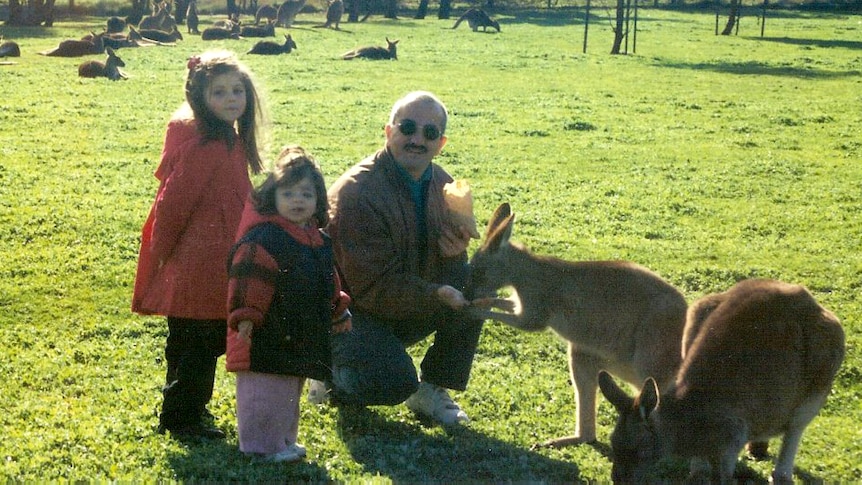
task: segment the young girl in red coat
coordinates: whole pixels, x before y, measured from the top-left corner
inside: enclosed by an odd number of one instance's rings
[[[229,271],[228,309],[227,370],[236,372],[237,418],[240,450],[246,454],[261,456],[267,461],[290,462],[301,460],[306,454],[305,448],[297,443],[300,395],[306,378],[331,381],[330,334],[351,330],[350,298],[342,291],[329,238],[319,229],[328,223],[328,204],[323,176],[317,163],[301,147],[288,147],[280,155],[274,170],[254,193],[246,205]]]
[[[227,271],[225,263],[236,235],[245,201],[252,188],[248,169],[257,174],[263,168],[257,145],[261,116],[260,101],[249,71],[228,51],[212,51],[189,59],[185,93],[186,101],[168,123],[160,164],[155,174],[160,183],[155,200],[142,231],[141,246],[131,310],[144,315],[156,314],[167,316],[168,332],[165,350],[167,368],[160,419],[159,432],[169,431],[174,435],[223,439],[224,433],[213,425],[206,406],[212,397],[217,358],[225,352],[226,325]]]

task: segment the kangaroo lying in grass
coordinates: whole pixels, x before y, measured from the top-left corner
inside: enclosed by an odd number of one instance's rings
[[[671,385],[659,386],[653,378],[646,379],[639,396],[633,399],[623,392],[605,372],[598,378],[602,393],[617,409],[619,418],[611,439],[614,459],[612,475],[614,482],[641,483],[654,479],[654,467],[659,460],[672,455],[689,459],[691,479],[731,483],[740,451],[748,440],[762,441],[783,434],[782,446],[772,474],[772,483],[792,484],[794,461],[803,432],[824,404],[844,355],[844,333],[837,317],[817,303],[810,293],[802,287],[771,280],[745,280],[725,292],[707,296],[694,303],[688,311],[685,333],[688,347],[679,372]]]
[[[577,403],[577,417],[574,435],[546,441],[543,445],[557,447],[596,440],[596,402],[599,370],[605,369],[636,386],[652,375],[663,385],[671,383],[681,359],[681,343],[687,305],[681,293],[650,270],[630,262],[570,262],[551,257],[534,255],[522,245],[510,241],[514,217],[508,204],[501,204],[490,220],[484,242],[471,259],[472,275],[471,287],[475,295],[495,294],[499,288],[512,286],[516,293],[514,301],[492,298],[478,300],[468,311],[478,318],[493,319],[526,331],[540,331],[549,327],[568,342],[569,365]],[[503,313],[480,308],[485,305],[510,310],[519,309],[518,313]]]
[[[258,41],[247,53],[249,54],[266,55],[278,55],[284,53],[289,53],[298,47],[289,34],[288,35],[284,35],[285,41],[282,45],[272,41]]]
[[[99,61],[91,60],[81,63],[78,67],[78,72],[80,77],[96,78],[97,77],[105,77],[112,80],[126,79],[128,76],[118,68],[125,67],[124,61],[115,54],[114,50],[109,47],[106,48],[107,56],[105,63]]]
[[[397,60],[397,50],[396,45],[400,40],[390,41],[387,36],[386,41],[388,45],[386,48],[378,46],[366,46],[353,49],[343,54],[342,57],[345,60],[350,60],[358,58],[363,58],[373,60]]]

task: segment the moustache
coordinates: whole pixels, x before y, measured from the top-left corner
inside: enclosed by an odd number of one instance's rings
[[[426,153],[428,150],[428,148],[424,146],[410,143],[405,146],[406,150],[415,152]]]

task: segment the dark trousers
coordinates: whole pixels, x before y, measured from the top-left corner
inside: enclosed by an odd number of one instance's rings
[[[386,320],[358,311],[353,314],[353,326],[350,332],[333,335],[331,339],[333,354],[333,390],[336,401],[346,404],[361,405],[393,405],[405,401],[418,387],[419,379],[411,356],[407,353],[406,348],[433,334],[433,342],[420,363],[421,380],[449,389],[465,390],[483,325],[483,320],[468,320],[462,313],[443,309],[438,314],[429,315],[425,318],[407,321]],[[466,264],[446,278],[452,286],[463,287],[466,280]]]
[[[163,389],[163,402],[160,417],[160,425],[168,430],[199,423],[212,396],[218,356],[225,354],[227,325],[225,320],[199,320],[168,317],[168,334],[165,350],[167,364],[166,383]]]

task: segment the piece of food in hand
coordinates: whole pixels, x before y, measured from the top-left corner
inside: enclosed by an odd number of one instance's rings
[[[458,180],[444,185],[443,189],[444,193],[444,197],[449,213],[450,222],[457,227],[463,227],[467,229],[472,238],[479,239],[480,235],[477,228],[477,224],[473,212],[473,203],[471,190],[466,180]]]

